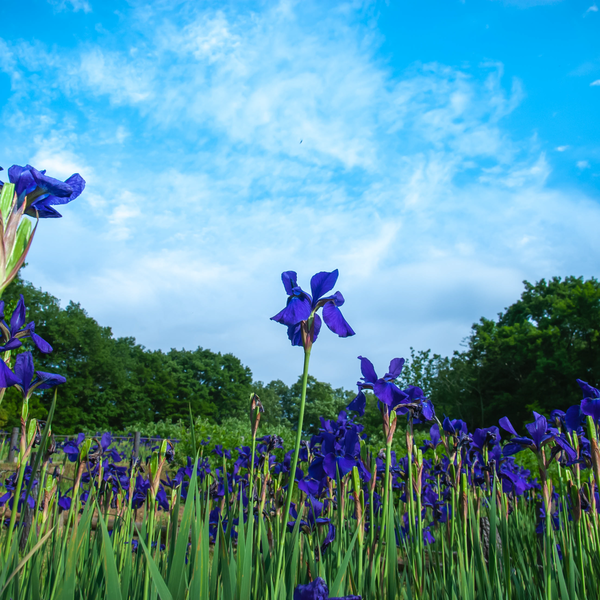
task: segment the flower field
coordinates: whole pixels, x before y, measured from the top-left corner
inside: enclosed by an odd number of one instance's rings
[[[51,342],[37,335],[22,297],[9,316],[0,300],[1,352],[0,399],[11,386],[22,393],[21,427],[14,465],[4,462],[0,506],[4,526],[0,538],[0,598],[28,599],[266,599],[323,600],[327,598],[405,599],[580,599],[596,597],[600,572],[600,454],[599,449],[600,391],[581,380],[582,402],[546,416],[534,412],[525,432],[516,431],[508,418],[470,432],[464,422],[437,415],[434,406],[419,387],[396,385],[405,361],[395,357],[382,377],[367,358],[359,356],[361,376],[356,397],[335,419],[321,419],[321,431],[305,440],[302,430],[311,353],[324,325],[341,339],[355,334],[341,312],[345,297],[336,289],[338,271],[317,273],[310,281],[310,294],[299,285],[295,271],[281,275],[287,298],[284,308],[271,319],[285,326],[289,341],[303,350],[303,394],[292,444],[275,435],[258,435],[263,406],[256,393],[247,400],[251,434],[246,445],[228,448],[196,437],[192,413],[185,457],[171,439],[151,441],[140,451],[131,440],[117,440],[108,432],[58,441],[51,430],[63,376],[35,370],[34,353],[52,353]],[[61,183],[30,166],[9,169],[10,183],[3,184],[0,200],[3,242],[0,255],[0,289],[6,289],[23,264],[40,218],[60,216],[53,207],[71,201],[83,191],[85,183],[78,174]],[[385,447],[372,447],[355,418],[364,413],[368,393],[377,397]],[[55,388],[54,402],[44,423],[29,415],[29,401],[36,390]],[[528,470],[515,458],[526,452],[536,465]],[[392,449],[400,436],[407,451],[401,455]],[[6,461],[10,448],[5,437],[0,455]],[[425,441],[415,435],[415,428],[428,431]]]

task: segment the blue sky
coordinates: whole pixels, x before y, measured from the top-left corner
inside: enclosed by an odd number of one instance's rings
[[[347,299],[343,311],[358,335],[344,341],[324,331],[313,351],[312,373],[320,379],[351,389],[359,375],[357,355],[369,356],[382,370],[394,356],[407,356],[410,347],[451,354],[481,315],[491,318],[521,295],[522,281],[569,275],[598,276],[600,241],[600,11],[593,1],[500,0],[416,2],[256,2],[25,0],[1,4],[0,71],[1,128],[0,166],[30,163],[61,179],[79,171],[89,184],[81,198],[63,209],[63,219],[41,222],[24,276],[66,302],[73,299],[118,336],[133,336],[147,348],[202,347],[235,354],[263,381],[279,378],[291,384],[300,370],[301,350],[289,347],[284,328],[269,320],[286,302],[280,272],[295,269],[306,288],[313,272],[340,268],[338,287]]]

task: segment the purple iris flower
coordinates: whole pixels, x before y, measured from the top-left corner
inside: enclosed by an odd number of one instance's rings
[[[85,440],[85,434],[79,433],[76,440],[68,440],[63,443],[62,448],[63,451],[67,456],[70,462],[76,462],[79,456],[80,448],[81,443]]]
[[[78,174],[73,175],[63,182],[45,175],[45,170],[39,171],[30,165],[23,167],[14,164],[8,171],[10,182],[15,184],[15,191],[17,195],[17,207],[21,207],[27,196],[27,207],[25,211],[29,216],[44,218],[58,218],[62,216],[52,206],[66,204],[77,198],[85,188],[85,180]]]
[[[10,325],[4,321],[4,301],[0,301],[0,330],[2,335],[0,351],[14,350],[22,346],[21,338],[31,337],[34,344],[39,351],[43,353],[48,353],[52,352],[52,348],[48,342],[35,333],[35,323],[31,322],[25,326],[26,314],[26,309],[23,294],[20,298],[10,320]]]
[[[538,453],[544,445],[551,441],[553,441],[566,453],[570,460],[574,460],[577,456],[575,451],[570,445],[564,437],[548,433],[548,424],[545,417],[534,412],[535,421],[525,426],[532,438],[522,437],[518,436],[514,428],[506,416],[499,420],[500,426],[507,431],[515,436],[512,440],[503,447],[503,456],[510,456],[515,454],[527,447],[535,453]]]
[[[70,509],[72,500],[71,498],[65,495],[60,494],[59,497],[58,504],[59,508],[59,512],[65,511]]]
[[[600,391],[583,381],[578,379],[577,381],[583,392],[584,397],[581,403],[581,411],[584,415],[591,416],[596,423],[600,418]]]
[[[214,450],[213,448],[212,453],[216,454],[217,456],[224,457],[227,459],[231,459],[231,452],[228,450],[223,448],[222,444],[217,444],[219,445],[215,445]]]
[[[565,416],[565,425],[568,431],[577,431],[582,424],[584,419],[584,413],[582,413],[580,405],[573,405],[566,411]]]
[[[422,452],[425,452],[430,449],[435,450],[442,442],[438,423],[434,423],[430,429],[430,440],[424,440],[424,444],[421,448]]]
[[[318,576],[315,580],[308,584],[304,585],[299,585],[295,588],[294,593],[293,600],[361,600],[362,596],[354,595],[346,596],[342,598],[329,598],[329,590],[325,580]]]
[[[371,361],[364,357],[360,356],[358,358],[361,362],[361,371],[363,376],[357,384],[359,391],[358,395],[354,399],[347,407],[347,409],[357,412],[362,416],[364,416],[366,405],[366,397],[363,391],[365,389],[371,389],[380,401],[390,408],[390,410],[407,400],[409,396],[398,387],[394,382],[401,373],[405,361],[401,358],[394,358],[390,363],[388,372],[383,377],[379,378]]]
[[[472,436],[473,445],[482,452],[486,446],[489,450],[490,449],[500,442],[500,433],[498,427],[493,426],[488,428],[480,428],[476,429]]]
[[[288,296],[286,307],[270,319],[288,326],[288,336],[293,346],[303,346],[308,351],[317,338],[321,327],[321,319],[317,312],[319,308],[323,307],[323,319],[330,330],[342,337],[347,337],[356,334],[344,318],[339,308],[345,301],[341,293],[336,291],[332,296],[323,297],[326,293],[332,290],[338,280],[338,269],[331,272],[320,272],[314,275],[311,280],[311,288],[312,296],[303,291],[297,284],[297,274],[292,271],[287,271],[282,274],[282,280]],[[309,332],[309,322],[311,317],[313,318]]]
[[[13,384],[22,392],[24,398],[29,397],[34,389],[47,389],[66,382],[66,378],[57,374],[52,374],[40,371],[34,371],[33,360],[32,356],[30,352],[24,352],[17,355],[15,362],[15,374],[18,379],[18,383]]]

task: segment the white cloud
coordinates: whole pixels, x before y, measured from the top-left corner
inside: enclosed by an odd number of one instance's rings
[[[99,93],[108,95],[115,104],[130,103],[136,104],[148,99],[151,94],[151,78],[148,74],[153,71],[144,65],[146,59],[131,61],[127,58],[116,53],[104,51],[100,48],[94,48],[82,53],[78,67],[70,70],[70,75],[78,76],[83,85]]]
[[[62,11],[71,10],[75,12],[82,11],[85,13],[90,13],[92,10],[91,4],[86,0],[47,0],[58,12]]]
[[[596,4],[592,4],[586,11],[585,14],[587,14],[593,12],[598,12],[599,9],[598,8]]]
[[[581,160],[576,163],[576,164],[579,169],[582,170],[590,168],[590,164],[588,160]]]
[[[590,86],[600,86],[600,79],[599,79],[597,80],[596,80],[591,83],[590,82]]]
[[[563,152],[569,149],[569,145],[564,145],[556,147],[556,151],[561,152]]]
[[[598,204],[582,195],[550,188],[551,164],[535,138],[519,140],[510,135],[504,118],[517,109],[525,94],[519,81],[506,81],[499,63],[461,69],[437,63],[417,64],[397,76],[379,59],[376,32],[325,11],[315,16],[305,4],[279,4],[260,13],[240,14],[232,10],[187,12],[182,22],[170,12],[151,16],[161,24],[161,36],[148,20],[121,40],[120,45],[88,46],[61,54],[29,45],[0,47],[11,60],[15,78],[37,68],[53,91],[81,121],[71,123],[53,104],[43,115],[47,120],[32,144],[29,128],[10,125],[25,159],[66,177],[77,169],[90,182],[84,196],[64,210],[65,219],[41,224],[25,276],[64,299],[73,298],[118,335],[131,335],[150,348],[202,346],[238,355],[262,380],[297,378],[299,352],[288,347],[284,329],[269,320],[286,302],[279,273],[295,268],[304,286],[317,270],[340,268],[339,288],[348,300],[342,310],[359,335],[343,341],[324,331],[315,349],[314,375],[339,385],[352,386],[358,375],[356,356],[361,353],[384,365],[413,346],[448,353],[457,348],[473,322],[483,315],[492,317],[519,296],[523,279],[595,273],[600,215]],[[15,83],[14,95],[30,93]]]

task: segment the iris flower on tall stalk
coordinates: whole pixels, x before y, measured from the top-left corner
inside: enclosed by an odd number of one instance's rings
[[[344,318],[340,310],[345,301],[343,295],[338,291],[329,296],[324,296],[336,286],[339,273],[337,269],[331,272],[319,272],[311,278],[311,294],[306,293],[297,283],[297,274],[293,271],[287,271],[282,274],[282,281],[288,296],[286,307],[270,319],[286,326],[289,339],[294,346],[302,346],[304,350],[304,361],[301,397],[294,453],[292,459],[284,509],[284,522],[289,516],[301,441],[304,413],[305,409],[309,362],[312,346],[319,334],[323,319],[329,329],[341,337],[348,337],[356,334]],[[277,567],[275,571],[276,580],[274,597],[277,598],[280,585],[283,553],[286,531],[286,527],[282,526],[281,531]],[[316,313],[321,309],[323,317]]]
[[[4,290],[15,277],[24,263],[31,244],[40,218],[59,218],[62,216],[52,207],[70,202],[78,197],[85,187],[85,181],[78,173],[74,174],[64,182],[48,176],[44,170],[39,171],[30,165],[23,167],[14,164],[8,171],[10,183],[0,183],[0,297]],[[36,219],[35,227],[25,214]]]
[[[74,174],[65,183],[53,178],[29,165],[22,167],[14,164],[8,171],[10,181],[6,183],[0,182],[0,295],[13,280],[24,263],[40,218],[56,218],[61,216],[52,206],[67,203],[79,196],[85,187],[85,182],[79,174]],[[31,452],[37,421],[28,421],[29,398],[34,390],[52,387],[64,382],[64,377],[34,370],[31,353],[25,352],[16,356],[14,373],[10,370],[11,354],[22,345],[22,338],[30,337],[39,351],[47,353],[52,351],[52,347],[36,333],[33,321],[24,327],[26,310],[22,295],[8,325],[4,320],[4,303],[0,303],[0,318],[1,344],[0,349],[3,353],[0,366],[0,403],[6,388],[14,385],[22,392],[23,400],[21,415],[21,435],[17,481],[14,496],[19,497],[28,457]],[[7,536],[5,540],[5,560],[9,553],[17,512],[16,505],[11,514]],[[35,227],[25,215],[36,218]]]

